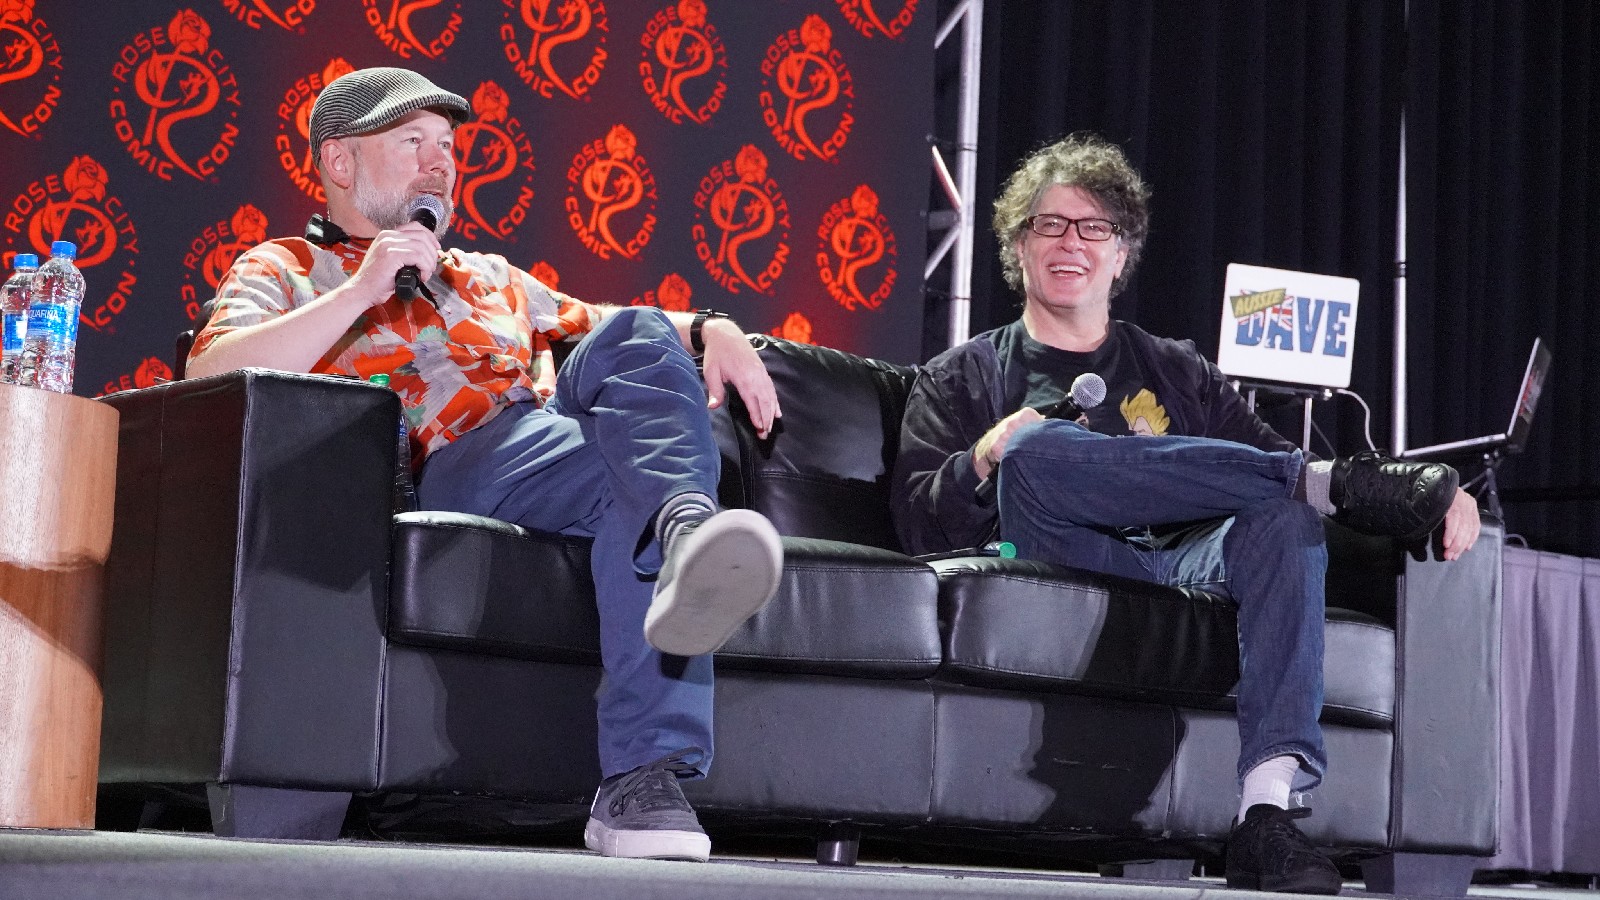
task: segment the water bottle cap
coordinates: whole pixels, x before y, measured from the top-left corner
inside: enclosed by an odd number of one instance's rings
[[[26,269],[36,269],[38,266],[38,258],[37,254],[29,253],[19,253],[14,256],[14,267],[19,270]]]
[[[368,377],[369,382],[376,385],[386,387],[390,385],[390,376],[385,373],[376,373]]]
[[[56,241],[52,243],[51,254],[54,257],[65,257],[69,259],[75,259],[77,254],[77,247],[73,242],[67,241]]]

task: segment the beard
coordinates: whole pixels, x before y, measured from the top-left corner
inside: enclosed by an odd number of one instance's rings
[[[361,178],[358,171],[354,190],[353,201],[356,211],[381,230],[397,229],[409,222],[408,208],[412,200],[422,191],[409,188],[390,191],[378,189],[365,179]],[[444,214],[433,230],[437,237],[444,239],[453,216],[453,203],[443,185],[422,185],[427,189],[438,189],[438,198],[444,206]]]

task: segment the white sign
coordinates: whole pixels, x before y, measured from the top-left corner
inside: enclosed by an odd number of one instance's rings
[[[1349,387],[1351,375],[1357,319],[1359,280],[1239,264],[1228,265],[1221,319],[1218,366],[1225,375],[1301,385],[1335,388]]]

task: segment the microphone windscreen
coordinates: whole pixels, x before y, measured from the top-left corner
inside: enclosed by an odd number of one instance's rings
[[[407,217],[409,221],[418,222],[431,231],[437,229],[439,222],[445,217],[445,209],[443,203],[437,196],[430,194],[419,194],[407,206]]]
[[[1104,401],[1107,393],[1107,387],[1102,377],[1095,373],[1090,372],[1079,375],[1072,383],[1070,390],[1070,397],[1080,410],[1088,410],[1096,407]]]

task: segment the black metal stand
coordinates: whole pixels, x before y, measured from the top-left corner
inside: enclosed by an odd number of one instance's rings
[[[1504,521],[1503,512],[1498,490],[1496,471],[1498,466],[1505,458],[1504,447],[1498,447],[1482,454],[1483,471],[1462,485],[1462,489],[1469,489],[1480,481],[1483,485],[1478,493],[1483,505],[1495,518]]]
[[[1322,387],[1308,387],[1237,380],[1233,383],[1243,396],[1252,412],[1256,410],[1260,395],[1286,398],[1292,401],[1298,399],[1303,406],[1300,448],[1309,452],[1313,428],[1313,404],[1316,399],[1329,400],[1332,396],[1332,390]]]

